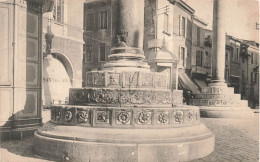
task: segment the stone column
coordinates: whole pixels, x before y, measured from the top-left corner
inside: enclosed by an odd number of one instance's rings
[[[189,104],[200,107],[200,113],[201,117],[220,118],[250,118],[254,115],[248,106],[248,102],[245,100],[241,100],[240,94],[234,94],[234,87],[227,87],[224,77],[225,59],[225,21],[224,23],[225,14],[224,9],[225,11],[225,0],[214,0],[213,15],[213,43],[212,54],[212,71],[213,77],[211,83],[208,87],[203,87],[201,90],[201,94],[197,94],[193,95],[193,98],[189,100]]]
[[[224,76],[225,66],[225,25],[224,18],[225,16],[223,11],[225,6],[224,5],[224,0],[214,0],[213,9],[213,39],[212,58],[212,74],[213,72],[212,84],[210,85],[227,85],[223,82],[225,82]]]
[[[149,68],[148,64],[143,62],[144,58],[143,45],[144,19],[144,0],[115,0],[115,8],[116,12],[111,16],[117,21],[113,21],[114,35],[112,42],[112,47],[110,55],[108,57],[108,62],[103,66],[105,69],[109,69],[119,67],[131,67],[145,69]]]

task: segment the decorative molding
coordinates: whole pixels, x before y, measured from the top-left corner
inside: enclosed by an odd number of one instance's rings
[[[99,104],[110,105],[144,105],[142,104],[151,105],[167,105],[172,104],[172,92],[169,90],[157,90],[141,89],[139,90],[129,89],[101,88],[87,88],[83,89],[71,89],[70,91],[69,98],[69,102],[70,104],[91,105],[99,103]],[[178,97],[179,100],[182,97]],[[178,101],[179,103],[182,101]],[[178,94],[181,95],[183,94]]]
[[[72,106],[67,105],[63,106],[51,106],[51,122],[63,125],[78,125],[90,127],[113,127],[117,128],[130,127],[139,127],[144,128],[159,127],[177,127],[182,124],[189,125],[194,125],[198,123],[200,118],[199,108],[195,107],[184,107],[180,106],[176,108],[166,107],[168,108],[140,108],[136,107],[134,110],[130,108],[112,107],[105,108],[101,107],[77,106]]]

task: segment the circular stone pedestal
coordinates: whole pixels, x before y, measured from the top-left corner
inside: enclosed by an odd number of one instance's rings
[[[70,89],[69,105],[57,105],[51,107],[51,121],[47,123],[35,133],[35,153],[40,156],[56,158],[58,161],[63,159],[73,161],[87,162],[90,161],[111,161],[116,162],[128,161],[132,162],[185,161],[203,157],[208,155],[214,150],[214,135],[204,125],[200,123],[200,113],[198,107],[192,106],[182,105],[182,95],[181,91],[174,91],[167,89],[167,75],[163,73],[159,73],[139,71],[100,71],[87,73],[86,88],[74,88]]]
[[[214,148],[214,136],[203,124],[199,124],[189,127],[172,128],[162,129],[133,129],[89,128],[77,126],[72,126],[56,125],[49,122],[45,124],[42,128],[35,133],[36,141],[34,150],[37,155],[59,159],[65,159],[71,161],[90,162],[99,161],[116,161],[120,162],[125,161],[153,162],[161,161],[165,162],[180,161],[185,161],[206,156],[212,152]]]

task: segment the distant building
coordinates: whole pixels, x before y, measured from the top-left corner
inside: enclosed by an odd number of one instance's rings
[[[92,70],[96,69],[100,69],[107,59],[108,54],[110,53],[112,37],[113,37],[113,24],[116,23],[116,16],[112,17],[113,13],[113,9],[116,5],[113,0],[95,0],[97,1],[90,0],[86,0],[84,6],[84,28],[85,32],[83,38],[84,36],[83,57],[83,83],[86,78],[86,72]]]
[[[241,98],[249,101],[249,106],[254,109],[259,103],[259,47],[259,43],[253,42],[255,41],[250,41],[239,39],[229,35],[226,35],[225,67],[225,79],[228,85],[234,88],[235,93],[241,93]],[[211,48],[212,40],[211,42],[212,35],[211,31],[207,30],[205,37],[205,43],[206,47],[210,52]]]
[[[252,41],[243,40],[243,43],[241,47],[242,51],[241,56],[243,56],[242,61],[244,65],[242,69],[240,68],[242,70],[241,75],[241,88],[240,88],[242,96],[243,97],[249,101],[249,106],[252,108],[259,108],[259,98],[259,43]]]

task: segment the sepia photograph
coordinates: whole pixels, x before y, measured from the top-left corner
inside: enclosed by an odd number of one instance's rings
[[[259,14],[260,0],[0,0],[0,162],[177,162],[181,161],[200,162],[259,162]]]

